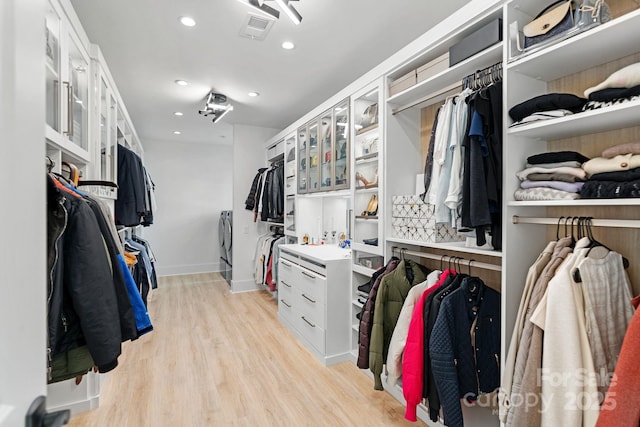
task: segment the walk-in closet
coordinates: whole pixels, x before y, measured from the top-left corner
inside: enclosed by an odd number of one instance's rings
[[[637,242],[640,236],[640,3],[636,0],[472,0],[391,2],[284,0],[151,1],[7,0],[0,3],[0,106],[5,153],[0,158],[2,179],[10,188],[1,214],[5,228],[0,264],[0,426],[281,426],[615,427],[639,425],[640,258]]]

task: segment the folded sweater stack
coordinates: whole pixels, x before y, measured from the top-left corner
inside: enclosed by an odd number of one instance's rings
[[[594,158],[583,164],[583,168],[587,173],[589,178],[582,188],[581,198],[598,199],[623,198],[635,198],[640,197],[640,142],[632,142],[611,147],[604,150],[601,157]]]
[[[521,180],[520,187],[514,194],[515,200],[523,201],[576,199],[580,197],[580,193],[587,177],[586,171],[580,166],[589,159],[579,153],[571,151],[561,151],[537,154],[527,158],[526,168],[515,175]]]

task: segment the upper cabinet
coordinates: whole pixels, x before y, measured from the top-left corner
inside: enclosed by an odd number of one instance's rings
[[[349,188],[350,163],[349,126],[349,100],[346,99],[298,129],[298,194],[345,189]]]
[[[46,137],[49,142],[64,149],[78,161],[89,162],[89,111],[90,59],[86,49],[57,4],[48,3],[45,25],[46,43],[45,49],[46,55],[45,67],[46,71]]]

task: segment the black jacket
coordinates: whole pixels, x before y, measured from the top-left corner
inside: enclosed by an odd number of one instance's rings
[[[256,205],[256,193],[259,189],[260,177],[261,179],[262,174],[267,168],[260,168],[254,178],[251,186],[250,191],[245,202],[245,209],[253,211]]]
[[[146,178],[142,161],[138,155],[120,144],[117,144],[118,178],[118,195],[115,205],[115,219],[116,223],[126,226],[135,226],[140,225],[143,217],[147,212],[145,200],[146,194]]]
[[[50,357],[72,350],[86,344],[95,363],[101,372],[107,372],[117,366],[117,359],[121,352],[122,338],[118,300],[113,281],[113,276],[103,238],[96,217],[85,200],[57,188],[52,178],[47,176],[47,185],[48,262],[49,270],[48,297],[48,341]]]
[[[465,398],[471,402],[475,401],[480,393],[488,393],[498,389],[500,381],[499,363],[500,347],[500,326],[501,322],[500,307],[500,294],[487,286],[478,277],[466,277],[459,288],[446,297],[443,301],[428,344],[432,368],[443,410],[445,425],[450,427],[463,426],[463,420],[460,399]]]

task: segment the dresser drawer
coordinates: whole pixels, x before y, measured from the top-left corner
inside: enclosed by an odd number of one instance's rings
[[[293,306],[292,293],[286,295],[280,290],[278,293],[278,313],[280,317],[295,325],[296,323]]]
[[[299,270],[299,267],[298,267],[290,261],[284,258],[280,258],[278,265],[278,282],[286,281],[290,286],[296,282]]]
[[[322,328],[306,315],[298,312],[296,314],[298,317],[296,326],[301,335],[312,344],[315,349],[323,355],[325,352],[325,330]]]
[[[325,301],[326,278],[314,272],[304,269],[298,267],[299,274],[297,276],[296,288],[302,293],[303,293],[315,300],[324,303]]]
[[[304,292],[297,292],[295,297],[294,303],[296,307],[308,320],[324,329],[326,328],[325,317],[325,305],[323,300],[319,299],[314,296]]]

